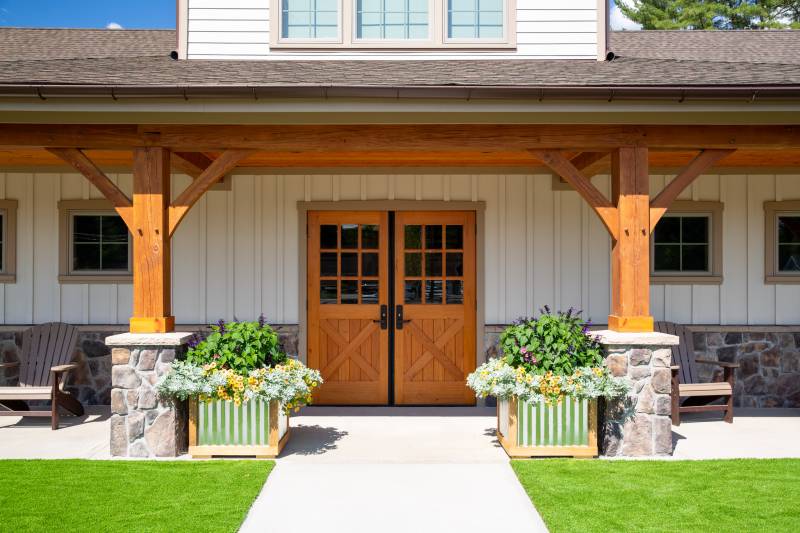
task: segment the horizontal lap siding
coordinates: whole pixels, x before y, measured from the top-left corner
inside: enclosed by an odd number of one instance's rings
[[[292,53],[290,57],[298,59],[328,58],[347,59],[410,59],[414,58],[437,59],[513,58],[518,57],[561,58],[595,58],[597,54],[597,0],[567,0],[554,3],[548,0],[517,0],[516,19],[517,49],[509,51],[467,51],[438,53],[434,50],[400,54],[389,54],[372,51],[361,52],[349,50],[298,53]],[[270,54],[270,0],[188,0],[188,57],[197,59],[232,58],[251,59],[285,59],[287,54]]]
[[[199,201],[179,227],[173,242],[173,309],[179,323],[198,323],[235,318],[252,319],[262,312],[274,323],[296,323],[299,316],[299,233],[297,201],[404,200],[483,201],[486,205],[483,233],[485,270],[485,322],[506,323],[546,304],[556,308],[578,307],[596,322],[604,322],[609,308],[609,239],[594,213],[571,191],[552,191],[550,175],[353,175],[269,176],[235,175],[232,191],[210,191]],[[652,311],[656,319],[702,324],[800,324],[800,285],[766,286],[763,281],[764,228],[763,201],[800,199],[800,176],[748,175],[702,176],[680,198],[724,202],[723,259],[724,284],[652,286]],[[130,284],[58,284],[58,200],[102,197],[81,175],[49,173],[0,173],[0,198],[18,199],[17,284],[0,284],[0,323],[21,324],[58,320],[82,324],[126,323],[132,309]],[[130,174],[110,175],[126,192],[131,190]],[[175,176],[173,197],[190,182],[186,176]],[[652,176],[653,190],[659,191],[670,176]],[[608,194],[609,178],[600,175],[593,182]]]

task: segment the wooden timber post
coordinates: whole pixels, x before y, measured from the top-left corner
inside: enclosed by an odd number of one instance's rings
[[[647,147],[625,146],[612,151],[612,202],[616,207],[618,222],[617,238],[612,240],[611,269],[611,313],[608,318],[609,329],[624,332],[653,332],[654,322],[649,310],[650,290],[650,255],[649,244],[651,235],[648,160]]]
[[[133,166],[133,225],[131,232],[133,239],[133,314],[130,320],[130,332],[135,333],[160,333],[174,331],[174,318],[171,311],[171,261],[168,210],[170,198],[170,151],[161,147],[141,147],[134,149]]]

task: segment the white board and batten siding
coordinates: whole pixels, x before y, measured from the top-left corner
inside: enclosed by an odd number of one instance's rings
[[[299,247],[304,245],[299,228],[297,201],[398,200],[485,201],[483,236],[485,248],[485,319],[487,324],[502,324],[532,313],[545,304],[557,309],[580,308],[597,323],[603,323],[610,309],[609,239],[598,219],[574,191],[552,191],[550,175],[362,175],[266,176],[235,175],[231,191],[211,191],[204,196],[182,222],[173,240],[173,309],[178,323],[209,323],[221,318],[255,319],[262,311],[274,323],[297,323],[300,280]],[[656,285],[651,288],[652,311],[656,319],[698,324],[800,324],[800,285],[765,285],[764,280],[764,201],[800,199],[800,176],[780,175],[701,176],[681,198],[724,202],[723,256],[724,282],[720,285]],[[0,173],[0,198],[18,199],[17,282],[0,285],[0,324],[26,324],[53,320],[82,324],[127,324],[132,306],[131,284],[59,284],[58,279],[58,200],[100,198],[100,193],[78,174],[30,173]],[[111,175],[124,191],[130,191],[131,175]],[[173,195],[185,187],[189,178],[181,175],[174,180]],[[594,182],[608,193],[609,178],[600,176]],[[669,177],[652,176],[655,193]]]
[[[465,59],[564,58],[596,59],[598,54],[598,39],[605,39],[598,27],[598,0],[516,0],[516,49],[449,52],[442,53],[436,50],[396,52],[356,51],[344,49],[297,53],[270,49],[270,18],[276,14],[270,13],[270,0],[184,0],[188,59]]]

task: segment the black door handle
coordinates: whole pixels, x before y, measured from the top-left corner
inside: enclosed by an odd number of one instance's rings
[[[396,318],[395,329],[398,330],[402,330],[404,324],[411,322],[410,318],[404,320],[403,315],[403,306],[399,304],[396,308],[396,312],[395,314]]]
[[[387,305],[380,305],[380,320],[373,320],[374,323],[379,323],[382,330],[386,330],[388,327],[388,310]]]

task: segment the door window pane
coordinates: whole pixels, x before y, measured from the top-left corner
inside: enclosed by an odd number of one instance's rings
[[[338,0],[281,0],[281,14],[282,18],[281,29],[281,37],[285,39],[335,39],[338,35]]]
[[[366,304],[375,304],[379,303],[379,282],[376,280],[369,280],[367,281],[362,281],[361,288],[361,303]]]
[[[426,280],[425,285],[425,302],[428,304],[442,304],[442,280]]]
[[[358,248],[358,225],[352,224],[343,224],[341,227],[341,248],[350,248],[348,249]]]
[[[447,280],[446,283],[446,304],[463,304],[463,281],[459,280]]]
[[[404,274],[408,277],[417,277],[422,275],[422,270],[421,261],[422,253],[406,253],[404,262],[405,264]]]
[[[337,254],[329,252],[320,253],[320,274],[323,276],[337,276],[338,272],[338,265]]]
[[[336,249],[338,246],[338,226],[334,225],[320,225],[320,245],[322,249]]]
[[[460,252],[450,252],[446,254],[446,276],[463,276],[463,254]]]
[[[404,302],[407,304],[417,304],[422,302],[422,281],[418,280],[406,280],[405,283],[405,287]]]
[[[358,294],[359,282],[356,280],[341,280],[341,304],[358,304]]]
[[[358,276],[358,254],[354,253],[341,253],[341,270],[342,276],[350,276],[354,277]]]
[[[463,249],[463,226],[459,225],[447,225],[445,230],[446,234],[446,248],[451,249]]]
[[[374,225],[361,225],[362,238],[362,242],[361,247],[364,249],[377,249],[379,246],[379,230],[378,226]]]
[[[438,277],[442,276],[442,254],[438,252],[433,253],[426,253],[425,262],[425,275],[428,277],[435,276],[433,277]]]
[[[504,21],[504,0],[448,0],[447,16],[448,38],[457,39],[499,39],[503,37]]]
[[[407,249],[418,249],[422,248],[421,243],[422,240],[421,235],[421,226],[417,225],[406,225],[404,229],[404,247]]]
[[[356,0],[356,39],[373,39],[404,40],[427,39],[429,32],[428,25],[429,21],[428,6],[428,0]]]
[[[778,216],[778,272],[800,272],[800,216],[795,215],[791,216]]]
[[[438,226],[425,226],[425,249],[442,249],[442,227],[437,225]]]
[[[362,276],[379,276],[378,253],[362,253]]]
[[[320,283],[320,304],[337,304],[337,281],[333,280],[322,280]]]

